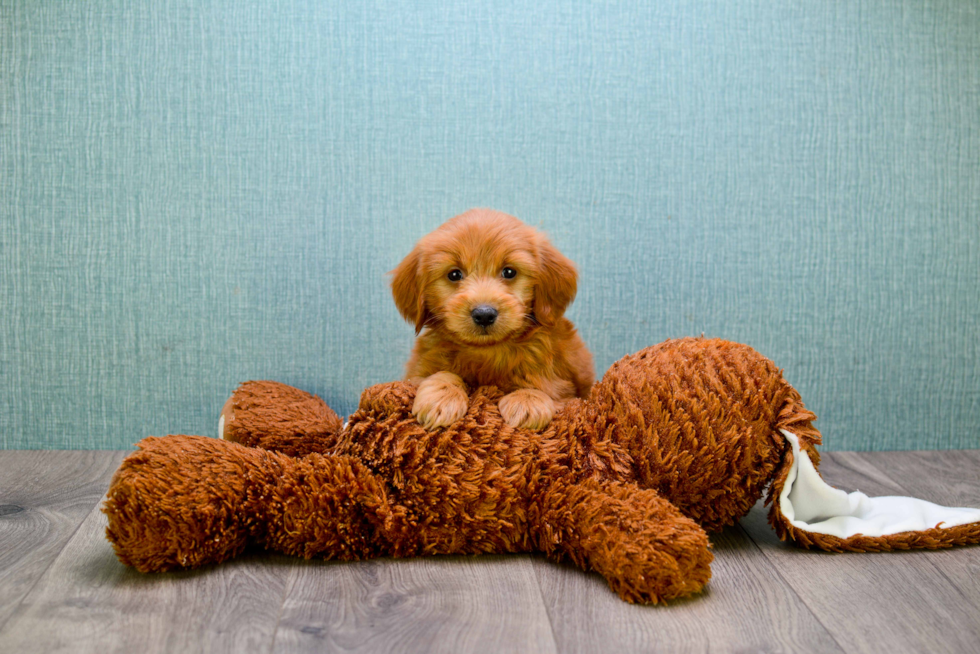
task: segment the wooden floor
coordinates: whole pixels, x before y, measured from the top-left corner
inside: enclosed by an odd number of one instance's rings
[[[758,505],[741,524],[714,536],[713,580],[704,594],[665,606],[631,606],[617,599],[599,577],[532,556],[497,556],[341,563],[312,562],[258,553],[221,566],[185,573],[145,576],[119,564],[103,534],[105,522],[97,507],[124,452],[0,451],[0,652],[274,652],[297,651],[386,652],[980,652],[980,546],[941,551],[882,554],[828,554],[803,551],[781,544],[772,534]],[[833,485],[874,495],[909,494],[946,505],[980,506],[980,451],[824,454],[823,476]]]

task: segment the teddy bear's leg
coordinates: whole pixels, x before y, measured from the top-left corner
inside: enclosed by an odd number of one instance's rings
[[[338,435],[342,427],[342,420],[321,398],[284,384],[268,381],[249,381],[240,385],[224,405],[219,420],[219,438],[249,446],[272,450],[299,457],[314,452],[329,453],[336,444]]]
[[[113,477],[102,509],[108,518],[107,536],[121,561],[143,572],[162,571],[219,562],[234,557],[244,550],[250,539],[250,525],[258,522],[258,515],[246,508],[249,498],[262,495],[261,488],[271,483],[268,479],[287,457],[218,440],[195,436],[171,436],[163,438],[146,438],[137,445],[139,449],[125,459]]]
[[[368,469],[352,457],[312,455],[299,460],[282,454],[199,436],[173,436],[146,439],[139,443],[140,449],[126,458],[112,480],[103,509],[108,517],[107,535],[122,562],[144,572],[196,567],[231,559],[252,544],[295,555],[347,559],[374,556],[384,552],[385,529],[398,521],[388,504],[383,488]]]
[[[392,543],[411,530],[404,508],[390,502],[383,483],[358,458],[347,456],[311,454],[300,459],[291,459],[287,469],[265,500],[265,527],[260,540],[266,548],[295,556],[350,560],[370,558],[401,553]]]
[[[555,482],[540,494],[533,506],[531,520],[539,548],[551,557],[559,560],[568,559],[583,569],[593,569],[606,578],[611,588],[623,599],[630,602],[654,603],[698,592],[709,581],[712,556],[705,531],[656,492],[628,483],[590,479],[574,483]]]

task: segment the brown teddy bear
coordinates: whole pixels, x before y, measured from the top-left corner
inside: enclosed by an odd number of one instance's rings
[[[192,436],[145,438],[114,475],[103,510],[108,516],[107,535],[121,561],[145,572],[200,566],[230,559],[252,544],[292,555],[341,559],[535,551],[601,574],[625,601],[656,602],[697,592],[709,581],[712,556],[706,533],[734,523],[754,505],[769,484],[770,522],[782,538],[822,549],[859,551],[942,547],[980,541],[980,511],[944,508],[908,498],[868,498],[831,489],[816,474],[820,436],[800,398],[773,363],[747,346],[718,340],[679,339],[651,347],[615,362],[585,400],[571,400],[542,433],[510,427],[499,416],[496,388],[476,388],[465,417],[446,428],[426,432],[411,414],[415,387],[399,381],[367,388],[347,425],[317,397],[274,382],[246,382],[231,397],[222,415],[224,440]],[[879,500],[904,500],[895,506]]]

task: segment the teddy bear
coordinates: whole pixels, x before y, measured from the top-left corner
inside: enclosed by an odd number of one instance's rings
[[[770,523],[782,539],[834,552],[944,547],[980,542],[980,510],[944,508],[909,498],[871,498],[830,488],[819,479],[816,419],[774,363],[746,345],[716,339],[684,338],[649,347],[614,363],[585,399],[570,400],[541,432],[508,426],[496,408],[501,392],[492,386],[473,389],[465,416],[450,426],[426,431],[411,413],[416,387],[401,381],[368,387],[346,423],[318,397],[276,382],[248,382],[240,386],[222,411],[221,438],[181,435],[145,438],[114,474],[103,509],[108,518],[107,536],[121,562],[144,572],[165,571],[221,563],[254,546],[295,556],[346,560],[450,554],[536,552],[602,575],[615,593],[628,602],[656,603],[698,592],[709,582],[712,556],[708,534],[738,521],[766,492]],[[875,500],[906,499],[896,507]]]

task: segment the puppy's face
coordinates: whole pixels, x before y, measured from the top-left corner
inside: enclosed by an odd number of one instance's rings
[[[576,274],[574,265],[551,245],[543,235],[511,216],[488,210],[473,210],[452,219],[424,238],[393,272],[392,290],[397,306],[404,317],[415,324],[417,333],[426,325],[453,341],[472,346],[492,345],[516,336],[534,324],[553,325],[576,294]]]

